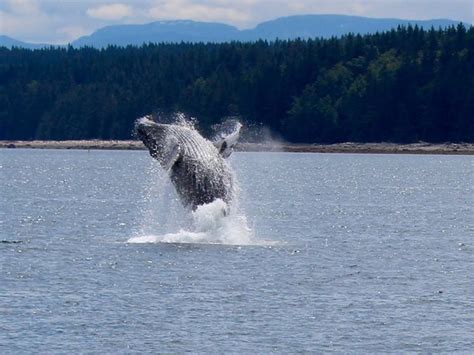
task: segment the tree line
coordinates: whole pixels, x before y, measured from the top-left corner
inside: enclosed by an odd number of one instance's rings
[[[258,41],[249,43],[235,42],[219,44],[203,43],[156,44],[122,47],[110,46],[101,50],[90,48],[49,48],[36,50],[0,48],[0,139],[16,140],[47,139],[55,140],[78,139],[131,139],[134,119],[160,110],[185,112],[197,118],[199,127],[205,132],[224,117],[238,115],[249,125],[268,127],[290,142],[329,143],[346,141],[365,142],[387,141],[398,142],[429,141],[474,142],[474,27],[466,28],[461,24],[456,27],[425,30],[416,26],[401,27],[387,32],[368,35],[347,35],[340,38],[299,40]]]

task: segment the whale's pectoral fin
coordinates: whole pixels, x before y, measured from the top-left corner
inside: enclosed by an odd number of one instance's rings
[[[225,158],[229,157],[233,151],[234,146],[237,144],[240,133],[240,130],[242,126],[238,121],[234,127],[232,133],[225,135],[221,134],[219,139],[213,143],[214,145],[222,156]]]
[[[160,159],[160,162],[162,166],[166,171],[170,170],[179,158],[181,153],[181,149],[177,141],[173,139],[169,139],[164,146],[162,155]]]
[[[227,141],[226,143],[225,138],[222,138],[220,141],[215,143],[215,145],[219,152],[219,154],[223,154],[226,150],[228,148]]]

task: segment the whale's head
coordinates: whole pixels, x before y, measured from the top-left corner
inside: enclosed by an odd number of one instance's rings
[[[152,157],[158,160],[165,170],[169,170],[179,158],[181,149],[172,133],[169,131],[172,130],[170,125],[166,124],[157,123],[152,120],[150,116],[146,116],[138,119],[135,123],[135,134],[144,144],[148,149]]]
[[[144,144],[149,150],[151,155],[156,158],[158,158],[162,147],[166,139],[166,125],[160,124],[153,121],[150,116],[146,116],[136,120],[135,125],[135,134]]]

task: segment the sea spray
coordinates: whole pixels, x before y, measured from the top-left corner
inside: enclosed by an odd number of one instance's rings
[[[217,199],[211,203],[199,206],[194,212],[183,207],[171,182],[168,175],[155,160],[150,160],[150,166],[145,172],[146,176],[143,191],[141,211],[141,222],[135,235],[126,242],[131,243],[192,243],[238,245],[253,245],[260,244],[254,239],[253,232],[248,226],[247,219],[244,212],[239,205],[240,188],[235,183],[234,188],[235,197],[230,208],[221,199]],[[234,181],[237,180],[234,173]]]
[[[252,231],[248,227],[245,215],[239,213],[231,212],[227,216],[222,213],[226,203],[221,200],[217,200],[212,203],[200,206],[193,212],[187,211],[190,216],[192,221],[189,226],[185,228],[181,228],[176,232],[160,234],[147,234],[130,238],[127,243],[191,243],[214,244],[237,245],[249,245],[256,244],[252,238]]]
[[[195,211],[181,210],[175,209],[173,213],[159,215],[155,215],[156,222],[142,226],[140,235],[130,238],[127,243],[192,243],[215,244],[238,245],[247,245],[256,244],[252,238],[252,230],[248,227],[245,215],[239,212],[232,210],[226,216],[223,212],[227,206],[222,200],[219,199],[209,204],[199,206]],[[162,232],[167,231],[168,231],[181,220],[183,227],[178,228],[176,232]],[[160,205],[146,212],[149,217],[149,212],[163,210]]]
[[[156,160],[150,160],[150,164],[148,168],[145,172],[145,182],[143,189],[141,200],[140,213],[141,217],[138,229],[135,234],[140,236],[154,234],[165,234],[183,228],[188,228],[192,222],[191,217],[181,203],[167,173],[160,166]]]

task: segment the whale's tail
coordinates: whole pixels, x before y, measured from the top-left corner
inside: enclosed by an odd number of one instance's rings
[[[240,131],[242,127],[241,123],[235,120],[229,130],[228,128],[217,135],[213,142],[214,146],[218,149],[219,153],[225,158],[228,158],[232,154],[234,147],[237,143],[240,135]]]

